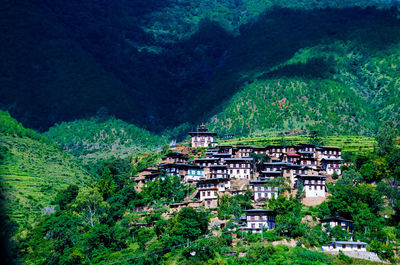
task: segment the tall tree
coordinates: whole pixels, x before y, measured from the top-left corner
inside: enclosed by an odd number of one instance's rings
[[[100,224],[106,216],[106,212],[109,207],[109,204],[103,200],[103,196],[100,193],[97,188],[90,187],[81,190],[75,200],[75,203],[73,204],[73,208],[76,214],[81,217],[83,221],[90,225],[92,228],[96,224]]]
[[[398,134],[398,130],[397,130],[393,121],[385,121],[381,126],[378,131],[376,138],[377,144],[378,142],[378,147],[377,151],[378,155],[384,156],[390,154],[395,148],[395,141],[396,137]]]

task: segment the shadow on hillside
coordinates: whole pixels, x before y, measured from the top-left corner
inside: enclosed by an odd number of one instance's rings
[[[11,239],[16,230],[16,224],[12,221],[8,215],[6,201],[4,193],[4,188],[3,177],[0,173],[0,256],[2,264],[17,264],[16,259],[16,247],[14,243],[13,243]],[[7,154],[8,150],[0,146],[0,167],[3,163],[3,160]]]
[[[217,104],[228,99],[238,91],[243,84],[251,82],[251,78],[243,78],[243,74],[255,72],[266,73],[261,78],[273,78],[301,76],[305,78],[328,78],[331,73],[330,60],[320,58],[312,60],[305,64],[299,64],[282,67],[272,72],[268,72],[270,68],[288,60],[300,49],[326,42],[332,42],[338,40],[351,41],[359,45],[363,49],[373,53],[400,41],[400,22],[396,17],[396,10],[378,10],[374,8],[363,9],[359,8],[333,9],[331,8],[311,11],[276,8],[262,14],[255,22],[240,27],[240,35],[232,40],[229,46],[224,66],[218,72],[209,83],[205,83],[204,87],[194,102],[202,98],[201,104],[194,107],[187,117],[196,117],[205,110],[214,110],[211,115],[222,109]],[[196,122],[206,119],[210,115],[209,111],[207,115],[202,115]],[[313,72],[320,67],[319,72]]]
[[[308,78],[327,78],[330,74],[329,62],[317,59],[306,64],[283,67],[269,73],[271,68],[291,58],[299,49],[318,44],[325,41],[350,40],[360,44],[360,49],[369,49],[372,53],[400,40],[399,22],[394,11],[369,8],[326,9],[309,11],[277,8],[265,12],[256,20],[241,27],[239,36],[233,36],[213,21],[203,21],[198,31],[190,38],[177,43],[164,43],[158,52],[151,51],[158,44],[151,34],[140,27],[140,17],[164,7],[166,1],[99,1],[82,3],[78,1],[52,1],[24,0],[34,6],[18,4],[1,19],[9,31],[0,41],[4,51],[0,68],[0,107],[6,109],[27,127],[44,130],[56,122],[65,121],[94,116],[99,109],[106,108],[111,115],[153,131],[158,132],[185,122],[197,123],[205,120],[221,108],[221,103],[232,97],[245,83],[252,82],[252,73],[268,73],[261,78],[274,78],[296,76]],[[322,66],[325,72],[315,73],[308,68]]]

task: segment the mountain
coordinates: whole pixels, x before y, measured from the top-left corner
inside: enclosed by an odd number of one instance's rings
[[[331,134],[374,134],[381,121],[389,119],[398,120],[397,75],[398,34],[399,28],[397,1],[252,1],[248,0],[160,1],[104,1],[51,1],[23,0],[18,2],[6,1],[2,7],[1,28],[6,33],[0,36],[2,62],[0,66],[0,108],[6,109],[26,126],[44,131],[56,123],[89,118],[104,110],[118,118],[156,133],[187,123],[194,125],[209,120],[212,128],[224,133],[250,133],[248,126],[252,125],[255,130],[289,130],[299,127],[319,126]]]
[[[69,185],[74,184],[80,187],[88,185],[94,179],[73,156],[66,153],[61,150],[44,137],[31,130],[24,128],[6,112],[0,111],[0,177],[2,189],[2,194],[5,199],[5,208],[12,221],[16,222],[21,225],[31,225],[35,219],[47,210],[51,210],[51,206],[58,191],[64,189]]]
[[[65,151],[86,162],[95,162],[99,160],[107,159],[113,157],[124,158],[140,152],[152,152],[163,147],[164,145],[169,143],[167,137],[162,137],[112,117],[100,118],[99,117],[86,120],[79,120],[71,122],[63,122],[52,127],[46,132],[42,134],[56,144]]]

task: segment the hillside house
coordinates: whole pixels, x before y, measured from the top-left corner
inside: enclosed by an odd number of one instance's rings
[[[322,250],[325,251],[340,251],[338,250],[345,252],[351,251],[366,252],[366,247],[368,244],[364,242],[354,241],[332,241],[326,245],[322,246]]]
[[[282,145],[270,145],[266,147],[267,149],[267,154],[272,158],[281,159],[282,155],[287,152],[286,151],[287,147]]]
[[[200,158],[193,160],[194,164],[197,164],[203,167],[209,167],[213,165],[218,165],[219,163],[219,159],[217,158],[211,157],[207,157],[209,158]]]
[[[251,146],[238,145],[234,150],[235,152],[235,157],[240,158],[250,157],[250,154],[253,153],[253,147]]]
[[[187,174],[188,167],[191,165],[187,164],[161,164],[160,167],[164,170],[167,175],[174,176],[174,175],[178,176],[183,180]]]
[[[299,183],[302,183],[303,187],[303,191],[305,192],[305,196],[306,198],[317,197],[321,197],[325,198],[325,190],[326,192],[325,181],[326,177],[322,175],[297,175],[296,178],[295,182],[294,189],[298,188]]]
[[[188,159],[188,155],[186,154],[181,153],[177,152],[173,152],[167,154],[162,157],[162,163],[165,164],[180,164],[187,163]]]
[[[251,158],[226,158],[224,160],[227,167],[229,176],[230,178],[239,179],[252,179],[252,165],[253,159]]]
[[[229,177],[227,167],[226,165],[212,165],[208,167],[209,169],[209,178],[215,179],[217,178],[221,178],[226,179]]]
[[[331,217],[319,220],[324,227],[327,223],[328,224],[330,228],[334,228],[335,226],[339,226],[343,229],[347,231],[351,234],[353,233],[353,225],[354,221],[338,216],[335,216]]]
[[[263,228],[267,230],[276,228],[275,227],[276,216],[276,212],[268,210],[262,209],[251,209],[243,211],[246,213],[246,220],[244,228],[245,229],[254,233],[260,233]]]
[[[267,200],[272,198],[276,198],[278,195],[278,189],[277,187],[267,186],[266,188],[267,181],[263,180],[250,180],[249,185],[249,189],[252,189],[254,194],[254,200],[255,202]]]
[[[145,182],[150,180],[153,173],[154,174],[159,174],[160,172],[158,168],[156,167],[150,167],[143,169],[138,172],[139,173],[138,176],[134,177],[134,181],[136,182],[135,189],[136,191],[140,192],[145,185]]]
[[[187,168],[187,173],[185,177],[185,180],[188,182],[198,181],[199,180],[205,178],[205,172],[203,167],[199,165],[193,164],[189,164]]]
[[[328,175],[333,175],[336,171],[336,174],[341,175],[341,171],[342,159],[340,158],[322,158],[321,161],[321,166],[325,171]]]
[[[203,179],[198,181],[197,186],[197,191],[199,196],[199,200],[204,203],[203,204],[205,208],[217,208],[217,200],[219,195],[222,196],[229,188],[230,190],[230,180],[225,178],[213,178],[211,179]]]
[[[341,147],[327,146],[322,146],[316,149],[317,153],[318,159],[321,160],[324,158],[341,158],[341,152],[342,148]]]
[[[214,137],[216,137],[218,135],[214,132],[210,132],[209,133],[208,128],[207,129],[203,123],[198,129],[198,130],[193,132],[189,132],[189,134],[191,137],[191,144],[192,148],[203,147],[208,147],[213,141],[214,143]]]

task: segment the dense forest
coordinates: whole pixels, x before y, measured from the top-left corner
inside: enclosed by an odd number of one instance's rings
[[[45,131],[56,123],[81,119],[89,119],[104,110],[115,117],[157,133],[185,124],[190,127],[208,119],[219,132],[251,134],[254,130],[289,130],[313,127],[320,127],[334,134],[374,134],[382,121],[390,119],[398,121],[398,45],[399,27],[397,1],[249,1],[245,0],[163,1],[94,1],[83,4],[78,1],[5,1],[0,24],[5,33],[1,36],[0,90],[0,107],[8,111],[27,127]]]
[[[370,243],[368,249],[377,253],[381,259],[396,263],[396,248],[400,234],[400,193],[399,189],[400,171],[400,150],[395,141],[398,132],[392,122],[386,122],[379,129],[374,150],[366,152],[348,152],[342,155],[348,165],[342,167],[343,175],[328,185],[329,196],[327,201],[315,207],[307,207],[301,204],[301,194],[287,198],[282,195],[267,201],[265,207],[278,212],[276,229],[264,233],[263,238],[259,234],[245,233],[236,230],[238,217],[242,216],[244,210],[252,208],[252,195],[251,190],[242,195],[220,197],[216,213],[203,209],[184,208],[166,218],[171,203],[181,202],[194,191],[177,177],[167,175],[151,183],[139,192],[135,188],[136,183],[131,179],[139,170],[158,162],[167,149],[143,155],[138,154],[124,158],[112,157],[86,161],[85,166],[61,150],[50,139],[23,127],[6,112],[1,112],[1,171],[3,190],[3,219],[2,235],[10,240],[7,245],[10,263],[43,264],[161,264],[251,264],[268,263],[272,264],[293,263],[322,264],[376,264],[372,262],[351,258],[345,255],[332,256],[312,250],[333,239],[347,240],[351,237],[347,231],[337,228],[324,232],[321,224],[315,223],[315,219],[338,215],[355,220],[353,239]],[[228,221],[225,228],[210,228],[210,222],[216,218]],[[271,245],[272,241],[293,240],[296,246]],[[224,256],[228,251],[247,252],[245,257]],[[281,190],[288,188],[282,182]]]

